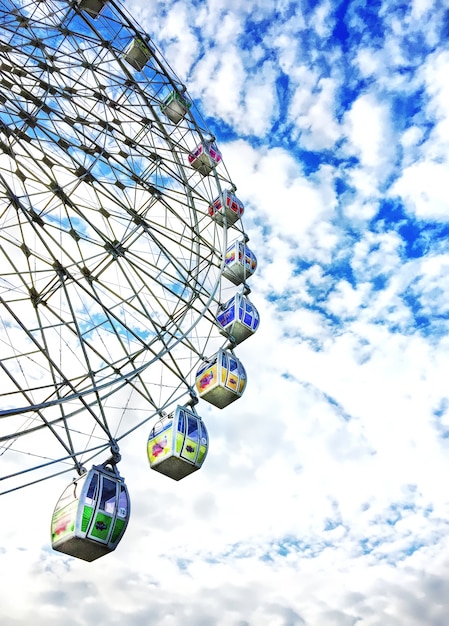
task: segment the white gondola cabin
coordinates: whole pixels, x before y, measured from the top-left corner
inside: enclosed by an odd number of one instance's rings
[[[161,110],[173,123],[178,124],[185,116],[191,107],[191,103],[179,93],[173,90],[165,99],[161,106]]]
[[[226,223],[227,227],[232,226],[236,221],[242,217],[244,210],[244,204],[229,190],[225,190],[221,195],[217,197],[209,207],[209,214],[216,222],[222,226],[224,225],[224,218],[226,218]]]
[[[102,10],[106,4],[107,0],[77,0],[77,4],[80,9],[88,13],[91,17],[96,18]]]
[[[203,142],[198,145],[193,152],[189,153],[188,160],[192,167],[205,176],[207,175],[220,163],[222,156],[216,145],[212,140],[207,142]]]
[[[115,466],[105,464],[96,466],[72,482],[65,490],[58,501],[53,513],[51,526],[52,549],[86,561],[92,561],[114,550],[123,536],[129,520],[130,510],[130,503],[127,489]]]
[[[152,56],[153,52],[150,46],[139,37],[134,38],[125,52],[124,57],[127,62],[133,67],[138,70],[141,71],[148,62]]]
[[[227,248],[225,256],[225,267],[223,274],[229,281],[236,285],[239,285],[243,283],[255,272],[257,265],[257,260],[253,252],[247,247],[243,241],[236,240]]]
[[[150,433],[147,446],[147,452],[151,468],[177,481],[194,472],[201,467],[206,457],[208,449],[208,434],[202,419],[192,410],[179,405],[174,412],[169,415],[163,415],[156,423]]]
[[[207,362],[202,365],[198,370],[196,376],[196,387],[200,398],[205,400],[217,407],[222,409],[242,396],[247,382],[246,373],[243,366],[231,351],[221,349]]]
[[[260,320],[258,311],[244,294],[236,293],[232,298],[218,308],[216,319],[222,329],[220,332],[225,335],[230,336],[233,343],[237,345],[256,332]]]

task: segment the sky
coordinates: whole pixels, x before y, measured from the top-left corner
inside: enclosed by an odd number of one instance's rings
[[[449,399],[446,380],[449,367],[449,196],[447,192],[449,148],[449,6],[432,0],[310,3],[281,0],[198,0],[144,2],[135,0],[125,6],[156,43],[213,131],[245,209],[243,223],[259,265],[251,281],[251,297],[261,316],[260,330],[237,348],[249,378],[243,397],[222,411],[201,404],[212,445],[203,469],[177,483],[149,470],[145,454],[145,433],[135,432],[125,442],[121,469],[131,494],[132,512],[127,532],[115,552],[90,564],[53,552],[48,543],[52,509],[67,480],[58,478],[2,497],[0,621],[9,626],[115,626],[423,626],[446,626],[449,613],[449,497],[445,488],[449,469]]]

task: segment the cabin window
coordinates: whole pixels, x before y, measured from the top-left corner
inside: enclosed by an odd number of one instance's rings
[[[185,421],[184,412],[182,411],[179,412],[178,423],[178,431],[183,434],[185,431]]]
[[[152,437],[156,436],[159,432],[161,432],[163,428],[162,424],[162,420],[159,420],[155,425],[152,430],[150,436]]]
[[[100,502],[99,509],[106,512],[113,515],[116,501],[116,482],[111,480],[106,477],[103,477],[103,481],[101,498]]]
[[[120,492],[118,510],[118,516],[124,518],[127,516],[128,506],[128,498],[126,490],[123,484],[120,487]]]
[[[187,434],[189,438],[197,440],[198,438],[198,421],[194,418],[189,416],[188,419],[188,432]]]
[[[207,443],[207,434],[206,430],[200,421],[199,425],[200,435],[200,442],[202,445],[206,445]]]
[[[152,438],[159,434],[168,428],[171,427],[172,423],[172,418],[171,416],[169,417],[165,417],[157,421],[150,433],[150,438]]]
[[[73,483],[67,487],[60,498],[58,502],[57,509],[61,509],[69,503],[73,501],[73,500],[77,498],[76,493],[76,483]]]
[[[93,506],[93,502],[96,496],[98,481],[98,474],[94,473],[91,479],[91,481],[87,492],[86,499],[86,504],[89,506]]]

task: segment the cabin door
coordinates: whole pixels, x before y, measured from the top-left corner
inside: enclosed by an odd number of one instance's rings
[[[98,496],[94,514],[86,536],[100,543],[108,543],[110,539],[114,524],[118,499],[118,482],[111,479],[104,475],[100,474],[100,483]]]

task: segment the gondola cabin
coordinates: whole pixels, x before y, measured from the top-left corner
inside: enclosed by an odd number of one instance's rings
[[[172,414],[162,416],[156,423],[150,433],[147,446],[148,457],[151,468],[177,481],[194,472],[201,467],[206,457],[208,449],[208,436],[206,428],[200,417],[193,411],[185,407],[178,406]]]
[[[108,0],[77,0],[77,4],[80,10],[87,12],[92,18],[96,18],[102,10]]]
[[[178,124],[185,116],[189,110],[191,106],[191,102],[190,102],[180,94],[176,91],[172,91],[167,98],[166,98],[161,106],[162,113],[166,115],[174,124]]]
[[[231,337],[234,344],[237,345],[255,333],[259,325],[260,318],[257,310],[247,297],[237,292],[232,298],[218,308],[216,319],[221,328],[220,332],[225,335]]]
[[[226,217],[226,226],[229,227],[233,225],[236,221],[242,217],[244,210],[244,205],[231,191],[225,190],[221,195],[217,197],[209,207],[209,214],[213,220],[222,226],[224,225],[224,220]]]
[[[245,245],[243,241],[236,240],[227,248],[225,256],[225,266],[223,274],[229,281],[236,285],[239,285],[243,283],[255,272],[257,265],[257,260],[253,252]]]
[[[148,44],[141,39],[136,37],[131,43],[125,53],[124,57],[127,62],[133,67],[138,70],[141,71],[151,58],[153,52],[152,51]]]
[[[241,397],[245,389],[247,380],[245,371],[242,365],[232,352],[221,348],[210,360],[202,365],[198,370],[196,376],[196,386],[199,397],[209,402],[215,406],[221,409],[227,406],[234,401]]]
[[[86,561],[92,561],[114,550],[123,536],[128,523],[130,512],[130,504],[128,492],[124,480],[119,474],[115,467],[104,464],[96,466],[75,480],[65,489],[56,506],[52,518],[51,527],[52,549]]]
[[[213,142],[202,142],[197,146],[193,152],[189,153],[188,160],[192,167],[205,176],[209,174],[220,162],[222,157],[215,143]]]

